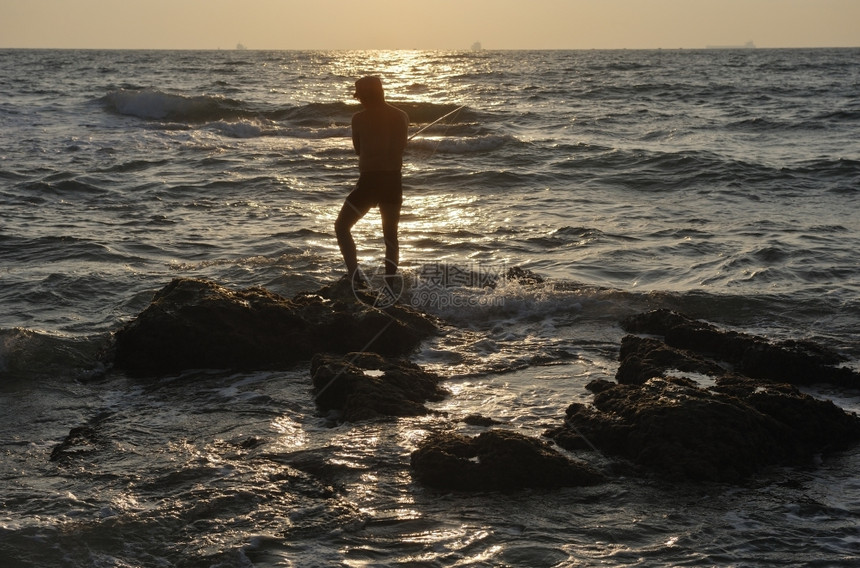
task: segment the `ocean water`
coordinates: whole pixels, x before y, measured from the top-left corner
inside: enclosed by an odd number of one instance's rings
[[[615,377],[622,317],[661,306],[771,339],[807,339],[834,348],[860,367],[860,49],[776,50],[349,52],[0,50],[0,566],[848,566],[860,562],[860,448],[825,458],[817,468],[772,470],[742,485],[682,485],[620,477],[595,488],[468,495],[427,490],[411,480],[408,455],[429,431],[478,431],[456,420],[478,412],[530,436],[557,425],[570,402],[587,402],[586,382]],[[463,276],[451,287],[410,300],[445,319],[447,333],[424,344],[411,359],[443,375],[452,396],[431,406],[447,415],[341,425],[315,410],[306,363],[281,372],[194,371],[150,381],[134,380],[102,365],[99,355],[113,332],[145,308],[155,292],[176,277],[204,277],[235,288],[260,285],[287,296],[329,283],[344,272],[332,229],[335,216],[357,176],[349,134],[352,82],[368,72],[382,76],[389,100],[409,113],[413,133],[449,112],[461,109],[414,138],[407,148],[401,242],[402,274],[415,287],[428,269],[443,268]],[[378,215],[372,212],[354,230],[364,271],[381,270],[382,246]],[[529,269],[546,280],[534,286],[508,281],[486,288],[483,275],[500,275],[513,266]],[[852,411],[860,411],[860,392],[820,387],[808,391]],[[51,461],[51,452],[76,427],[88,433],[71,460]],[[600,457],[577,455],[601,467]]]

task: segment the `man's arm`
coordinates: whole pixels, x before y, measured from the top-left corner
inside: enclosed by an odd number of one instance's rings
[[[359,116],[360,112],[353,115],[351,124],[352,138],[353,145],[355,150],[356,154],[360,154],[360,139],[359,130],[361,121]]]
[[[408,115],[402,110],[398,109],[400,115],[402,120],[401,122],[397,140],[398,150],[399,154],[403,155],[402,154],[405,150],[408,140],[408,126],[409,122]]]

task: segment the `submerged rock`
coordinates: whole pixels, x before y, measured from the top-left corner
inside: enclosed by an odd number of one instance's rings
[[[311,374],[314,387],[314,399],[321,409],[340,411],[342,420],[355,421],[377,418],[383,416],[419,416],[431,412],[424,406],[424,402],[441,400],[449,393],[439,386],[441,379],[438,375],[423,370],[417,365],[407,361],[386,359],[374,353],[361,352],[344,355],[318,354],[311,360]]]
[[[437,326],[431,318],[408,307],[396,305],[383,310],[373,306],[374,298],[353,292],[349,282],[343,279],[314,293],[301,293],[289,300],[262,288],[231,290],[210,281],[183,278],[174,280],[156,294],[150,305],[132,321],[114,334],[113,361],[115,367],[133,374],[163,374],[198,368],[222,368],[244,370],[283,368],[311,358],[314,353],[329,352],[374,351],[387,356],[401,356],[415,349],[421,340],[437,332]]]
[[[469,425],[475,426],[488,427],[496,425],[500,425],[504,422],[492,418],[483,416],[478,414],[471,414],[463,418],[459,421]]]
[[[542,284],[546,281],[542,276],[530,270],[517,266],[509,268],[505,276],[508,281],[515,281],[523,285],[535,285]]]
[[[545,433],[567,449],[591,449],[624,458],[644,469],[657,472],[672,479],[737,481],[771,465],[809,464],[819,454],[845,449],[860,441],[860,419],[831,403],[800,392],[790,381],[804,384],[831,381],[853,384],[852,371],[832,366],[840,358],[813,344],[771,344],[761,337],[724,331],[665,309],[626,320],[625,329],[666,336],[666,343],[652,337],[627,336],[622,340],[621,361],[616,377],[618,384],[600,380],[587,385],[594,394],[593,405],[573,404],[567,409],[565,424]],[[666,376],[670,373],[697,373],[711,376],[714,385],[704,388],[689,378]],[[786,382],[775,381],[785,371]]]
[[[411,456],[411,463],[415,479],[429,486],[445,489],[472,491],[512,490],[530,487],[552,488],[556,487],[593,485],[603,482],[603,476],[590,465],[568,459],[546,443],[511,431],[495,429],[472,438],[452,433],[433,434],[424,440]]]
[[[109,439],[102,431],[102,426],[105,421],[112,417],[112,412],[103,412],[90,419],[86,424],[72,428],[67,436],[53,448],[49,458],[51,462],[70,463],[74,460],[97,453],[108,445]]]

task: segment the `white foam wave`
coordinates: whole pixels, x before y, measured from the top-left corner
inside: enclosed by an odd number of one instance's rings
[[[221,134],[233,138],[254,138],[262,136],[267,130],[265,126],[259,121],[254,121],[242,120],[235,122],[230,122],[221,120],[211,125],[215,130]]]
[[[521,283],[515,280],[502,280],[496,286],[474,287],[463,286],[427,287],[421,282],[413,283],[405,292],[404,301],[417,308],[434,314],[458,325],[494,325],[498,323],[542,320],[548,318],[565,320],[582,317],[602,317],[617,318],[619,309],[625,312],[631,310],[625,301],[618,304],[618,291],[587,286],[578,287],[554,282],[534,283]]]
[[[319,140],[331,138],[349,138],[351,130],[349,126],[339,125],[330,125],[332,126],[321,128],[293,127],[279,127],[272,131],[272,135],[287,138],[297,138],[315,140]]]
[[[494,150],[508,143],[517,141],[516,137],[509,135],[499,135],[492,134],[472,137],[418,137],[410,141],[410,146],[413,151],[437,152],[455,154],[478,153]]]

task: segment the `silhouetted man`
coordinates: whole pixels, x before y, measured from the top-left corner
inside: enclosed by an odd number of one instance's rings
[[[347,197],[335,223],[337,239],[345,262],[349,277],[356,283],[362,280],[358,267],[356,246],[350,229],[373,207],[379,207],[385,245],[385,270],[386,280],[396,274],[399,260],[398,227],[402,201],[402,188],[401,179],[402,157],[407,141],[408,117],[406,113],[385,102],[382,84],[378,77],[366,76],[356,81],[354,97],[358,99],[364,108],[352,117],[352,138],[354,147],[359,159],[359,178],[355,188]]]

